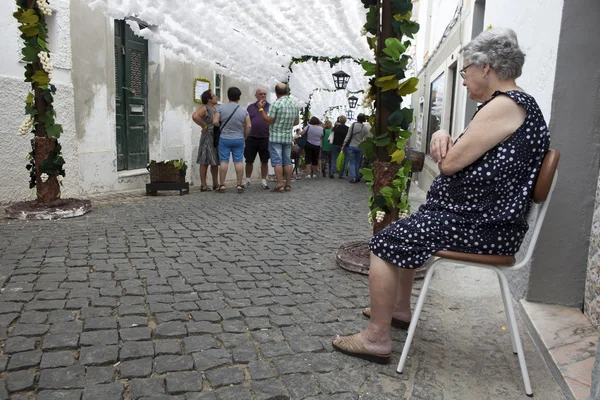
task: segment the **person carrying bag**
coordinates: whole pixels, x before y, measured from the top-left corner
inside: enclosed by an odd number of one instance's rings
[[[318,166],[320,159],[321,141],[323,137],[324,133],[320,120],[316,117],[312,117],[309,122],[305,130],[305,134],[302,136],[305,140],[304,148],[306,167],[306,180],[317,176]]]
[[[225,127],[231,118],[235,113],[239,107],[239,104],[234,110],[233,112],[221,127],[214,125],[213,130],[213,135],[214,135],[213,139],[213,143],[214,147],[218,147],[221,130],[225,128]]]
[[[299,146],[300,148],[304,149],[306,145],[307,141],[308,130],[308,126],[305,134],[300,136],[295,139],[295,144]]]
[[[337,125],[333,127],[329,137],[331,141],[331,155],[332,163],[329,176],[330,178],[334,178],[334,173],[338,173],[338,177],[341,179],[344,179],[345,171],[346,167],[345,162],[341,164],[341,168],[337,168],[337,161],[346,137],[348,134],[349,128],[346,124],[347,119],[344,115],[339,116]]]
[[[360,180],[360,167],[362,163],[363,151],[358,147],[371,132],[366,124],[365,126],[366,118],[365,114],[359,114],[357,117],[357,122],[352,124],[349,134],[346,138],[342,147],[342,154],[345,149],[348,157],[349,170],[351,179],[350,183],[358,183]]]

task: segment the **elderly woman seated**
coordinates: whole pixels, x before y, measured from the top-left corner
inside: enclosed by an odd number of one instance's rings
[[[370,320],[367,329],[355,335],[335,338],[333,343],[334,348],[347,354],[380,363],[389,363],[392,347],[390,332],[391,326],[407,329],[411,318],[410,300],[415,271],[439,250],[482,254],[513,255],[517,252],[528,228],[527,218],[536,177],[550,142],[549,132],[541,112],[534,98],[518,87],[515,81],[521,74],[525,56],[519,46],[515,32],[509,29],[495,28],[483,32],[462,49],[464,65],[460,73],[470,98],[481,103],[468,128],[453,142],[447,131],[436,131],[431,138],[431,155],[437,163],[441,173],[433,182],[429,190],[426,203],[415,213],[391,224],[371,238],[370,293],[371,307],[362,311]]]

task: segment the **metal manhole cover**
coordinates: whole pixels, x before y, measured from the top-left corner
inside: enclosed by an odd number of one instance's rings
[[[336,261],[341,268],[353,272],[368,275],[370,266],[370,251],[368,247],[368,241],[355,241],[341,245],[336,254]],[[428,262],[425,266],[418,268],[416,271],[415,279],[420,279],[424,278],[427,272],[427,268]]]

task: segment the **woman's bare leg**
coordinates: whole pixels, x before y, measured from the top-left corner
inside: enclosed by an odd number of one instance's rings
[[[219,170],[219,166],[217,165],[211,165],[210,168],[211,173],[212,177],[213,186],[218,186],[219,184],[218,176]]]
[[[402,310],[407,308],[410,313],[410,293],[414,276],[414,271],[400,268],[383,260],[371,253],[371,257],[369,277],[369,283],[371,306],[371,316],[369,324],[365,330],[359,334],[359,338],[368,351],[378,354],[386,354],[391,352],[392,346],[390,335],[392,314],[399,301],[408,301],[408,304],[401,303]]]
[[[244,167],[242,162],[237,162],[233,164],[236,172],[237,186],[242,185]]]
[[[412,289],[416,271],[412,269],[399,268],[398,281],[398,291],[397,300],[393,312],[393,317],[405,321],[410,321],[411,317],[411,303]]]
[[[225,182],[227,174],[229,162],[228,161],[226,162],[221,162],[220,165],[220,185],[223,186],[225,185]]]
[[[373,352],[383,354],[391,352],[392,346],[390,335],[392,313],[398,298],[399,282],[399,268],[385,261],[371,253],[370,261],[369,280],[369,285],[371,308],[371,316],[369,324],[365,330],[360,334],[360,338],[367,349]]]
[[[207,186],[207,182],[206,182],[208,166],[207,164],[202,164],[201,163],[199,172],[200,172],[201,187],[203,188]]]

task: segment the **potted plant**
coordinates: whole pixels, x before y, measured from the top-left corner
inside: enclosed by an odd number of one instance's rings
[[[151,160],[147,167],[150,173],[150,179],[151,183],[170,183],[185,182],[185,178],[187,169],[188,168],[186,162],[182,159],[177,160],[169,160],[159,161]]]
[[[188,167],[186,163],[182,158],[178,160],[169,160],[159,161],[151,160],[147,167],[150,173],[150,183],[146,184],[146,193],[155,196],[158,190],[179,190],[180,194],[181,195],[189,193],[189,184],[186,180],[186,172]]]

